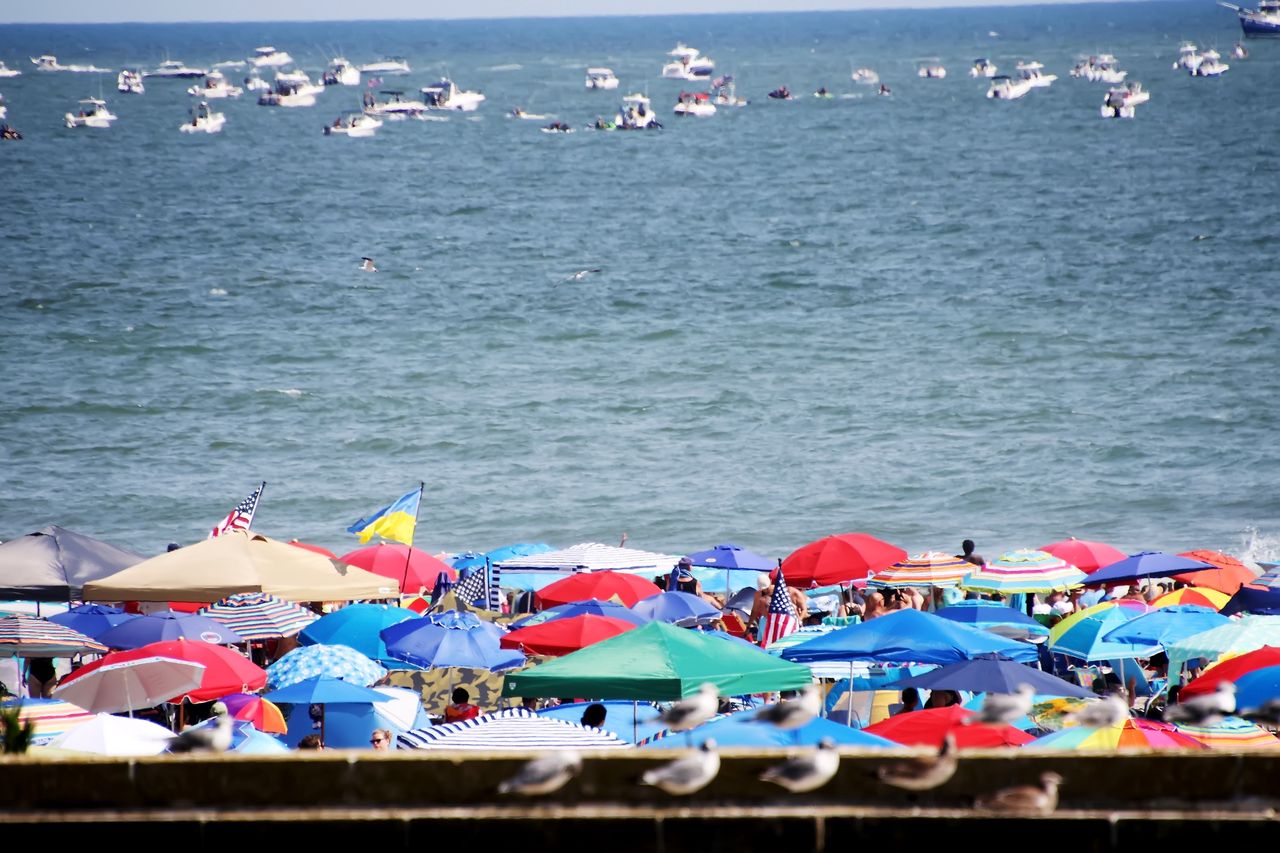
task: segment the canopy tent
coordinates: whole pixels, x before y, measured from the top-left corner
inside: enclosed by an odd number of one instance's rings
[[[502,696],[543,697],[576,696],[606,699],[676,700],[694,694],[705,681],[716,685],[723,696],[798,689],[811,682],[811,673],[806,667],[782,661],[762,651],[660,622],[650,623],[539,666],[505,677]]]
[[[608,731],[583,726],[577,723],[541,716],[522,707],[484,715],[468,720],[405,732],[398,737],[398,744],[401,748],[451,751],[462,750],[501,751],[507,750],[594,749],[614,749],[629,748],[630,744]]]
[[[143,556],[54,525],[0,544],[0,600],[68,601],[81,598],[84,585],[112,575],[145,560]]]
[[[398,588],[383,577],[255,533],[237,530],[154,557],[103,579],[86,584],[83,597],[91,601],[216,601],[236,593],[263,592],[291,601],[340,601],[397,597]]]
[[[596,543],[581,543],[568,548],[531,555],[515,557],[495,562],[503,572],[509,571],[523,573],[540,572],[559,573],[590,572],[606,570],[621,571],[648,577],[658,574],[668,574],[681,557],[675,555],[669,555]]]
[[[783,659],[801,662],[819,660],[900,662],[945,664],[972,658],[982,654],[998,654],[1013,660],[1030,662],[1039,658],[1033,646],[912,609],[892,612],[869,621],[843,628],[783,651]]]

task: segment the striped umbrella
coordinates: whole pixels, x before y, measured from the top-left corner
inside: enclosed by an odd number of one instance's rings
[[[10,700],[0,704],[0,708],[19,707],[19,722],[34,721],[33,746],[44,746],[60,735],[80,725],[95,719],[95,715],[77,705],[63,700],[27,698]]]
[[[1005,594],[1058,591],[1066,590],[1081,585],[1087,576],[1084,572],[1062,559],[1044,551],[1022,549],[1003,554],[995,560],[973,571],[961,583],[962,588]]]
[[[362,686],[368,686],[382,679],[388,673],[384,668],[355,649],[341,645],[312,645],[297,648],[287,653],[267,669],[267,687],[277,690],[317,676],[325,675]]]
[[[228,711],[234,719],[247,722],[260,731],[270,733],[283,734],[287,733],[287,727],[282,712],[274,703],[254,694],[234,693],[220,698],[227,707]]]
[[[20,615],[0,618],[0,657],[12,656],[31,657],[68,657],[88,653],[106,653],[107,647],[87,636],[71,629],[44,619]]]
[[[1138,645],[1103,641],[1103,635],[1137,616],[1151,611],[1145,603],[1127,599],[1103,602],[1072,614],[1050,630],[1048,642],[1052,651],[1087,661],[1148,657],[1160,651],[1160,646],[1152,644]]]
[[[1177,729],[1209,748],[1233,750],[1280,749],[1280,739],[1274,734],[1249,721],[1234,716],[1225,718],[1214,726],[1195,726],[1187,724],[1178,724]]]
[[[266,593],[252,592],[231,595],[203,609],[202,614],[223,624],[248,641],[293,636],[319,617],[315,613],[292,602],[288,602]]]
[[[438,750],[525,751],[555,749],[627,749],[630,745],[609,731],[585,727],[577,723],[541,716],[523,708],[514,708],[454,723],[413,730],[400,734],[398,741],[400,748]]]
[[[1280,589],[1280,568],[1272,568],[1252,582],[1251,585],[1273,589]]]
[[[1230,599],[1229,595],[1214,588],[1189,586],[1174,590],[1157,598],[1150,603],[1153,608],[1160,608],[1177,605],[1195,605],[1209,608],[1215,611],[1221,610]]]
[[[1026,744],[1024,748],[1030,750],[1117,750],[1136,749],[1140,750],[1197,749],[1207,748],[1200,741],[1180,731],[1170,724],[1139,718],[1130,718],[1114,726],[1099,728],[1073,726],[1045,735]]]
[[[869,583],[879,587],[952,587],[960,583],[973,568],[973,564],[952,555],[940,552],[926,552],[898,562],[874,574]]]

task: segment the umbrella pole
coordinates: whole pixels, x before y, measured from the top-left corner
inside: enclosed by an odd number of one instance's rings
[[[853,728],[853,701],[852,697],[854,676],[854,669],[855,665],[853,660],[850,660],[849,679],[849,683],[847,692],[848,698],[847,727]]]
[[[633,745],[638,739],[638,704],[637,700],[633,700]]]
[[[325,730],[326,714],[327,710],[326,705],[322,703],[321,706],[321,744],[322,748],[326,746],[325,741]]]

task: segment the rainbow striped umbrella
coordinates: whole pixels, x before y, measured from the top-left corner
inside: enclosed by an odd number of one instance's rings
[[[263,592],[251,592],[231,595],[201,610],[201,614],[222,623],[246,640],[257,640],[293,636],[319,617],[314,613],[292,602],[288,602]]]
[[[973,568],[973,564],[952,555],[940,552],[925,552],[896,563],[876,573],[869,581],[870,585],[881,587],[949,587],[958,585]]]
[[[1230,596],[1217,590],[1205,587],[1195,587],[1191,586],[1178,589],[1161,596],[1150,602],[1151,606],[1157,609],[1177,605],[1193,605],[1211,608],[1216,611],[1220,610],[1230,601]]]
[[[105,653],[108,647],[79,632],[44,619],[21,615],[0,618],[0,657],[12,656],[31,657],[68,657],[88,653]]]
[[[1006,553],[968,575],[961,583],[962,588],[1005,594],[1058,591],[1080,586],[1087,577],[1086,573],[1062,559],[1044,551],[1022,549]]]
[[[1139,718],[1131,718],[1113,726],[1101,728],[1078,726],[1068,727],[1043,736],[1026,744],[1023,749],[1068,750],[1113,750],[1136,749],[1142,750],[1193,749],[1205,749],[1204,744],[1170,724]]]
[[[1120,599],[1103,602],[1070,615],[1051,629],[1048,641],[1051,651],[1087,661],[1148,657],[1161,651],[1161,646],[1153,644],[1140,645],[1105,641],[1103,635],[1141,614],[1151,611],[1145,603],[1127,599]]]
[[[1234,750],[1275,749],[1280,748],[1280,738],[1268,731],[1249,721],[1234,716],[1224,718],[1221,722],[1213,726],[1194,726],[1187,724],[1181,724],[1176,727],[1180,732],[1198,741],[1208,748]]]
[[[63,733],[95,719],[96,715],[87,711],[79,706],[62,700],[28,698],[11,700],[0,703],[0,708],[19,707],[19,721],[33,720],[34,724],[33,746],[44,746]]]

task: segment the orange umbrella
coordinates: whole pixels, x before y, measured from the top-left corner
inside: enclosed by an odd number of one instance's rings
[[[1150,603],[1151,608],[1159,608],[1177,605],[1195,605],[1208,607],[1216,611],[1224,607],[1230,599],[1230,595],[1211,588],[1190,586],[1174,590],[1157,598]]]
[[[1219,568],[1186,573],[1172,576],[1174,580],[1193,586],[1205,587],[1222,592],[1229,596],[1235,594],[1241,586],[1256,580],[1257,575],[1237,559],[1219,552],[1208,550],[1194,550],[1177,555],[1212,565]]]
[[[269,733],[287,734],[287,726],[280,708],[272,702],[254,694],[234,693],[221,698],[234,719],[250,722],[257,730]]]

